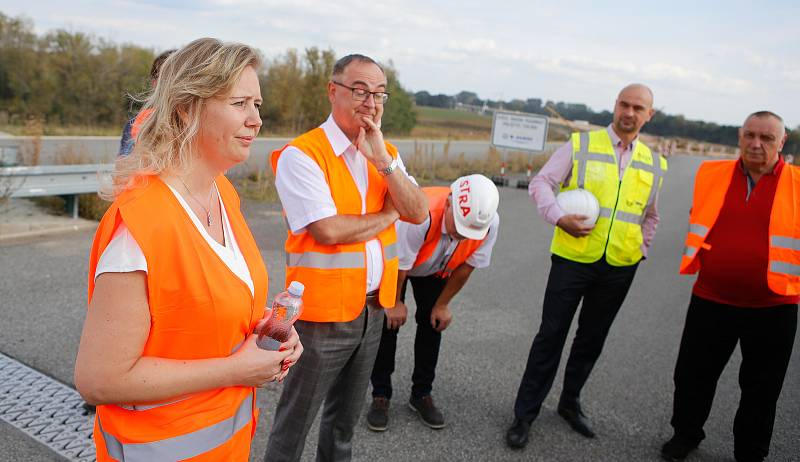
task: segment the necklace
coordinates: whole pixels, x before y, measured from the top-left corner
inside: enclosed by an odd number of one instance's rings
[[[212,204],[211,206],[213,194],[216,188],[215,183],[212,183],[212,188],[209,194],[208,201],[209,205],[207,209],[194,195],[183,180],[179,177],[177,177],[183,185],[187,191],[189,195],[206,213],[207,223],[207,227],[211,227],[213,223],[212,218],[211,212]]]

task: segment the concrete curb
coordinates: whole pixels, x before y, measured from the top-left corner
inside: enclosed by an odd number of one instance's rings
[[[33,229],[12,233],[0,234],[0,245],[24,242],[38,238],[49,237],[76,232],[96,229],[100,223],[86,220],[76,220],[78,223],[63,224],[55,225],[51,227],[45,227],[38,229]]]

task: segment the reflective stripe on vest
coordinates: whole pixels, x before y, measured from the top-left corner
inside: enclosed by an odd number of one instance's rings
[[[778,273],[783,273],[794,276],[800,276],[800,265],[792,264],[784,262],[776,261],[772,261],[770,264],[770,271]]]
[[[773,247],[789,249],[795,251],[800,251],[800,239],[782,236],[771,236],[771,246]]]
[[[386,260],[390,260],[398,257],[396,243],[392,243],[384,247],[384,257]]]
[[[366,267],[364,253],[362,252],[344,252],[333,254],[329,254],[317,252],[305,252],[303,253],[287,253],[286,258],[286,266],[291,268],[300,267],[318,269],[357,269]],[[384,247],[384,258],[389,260],[397,257],[396,243],[392,243]]]
[[[130,462],[176,461],[195,457],[212,450],[228,441],[237,432],[249,424],[252,419],[253,396],[251,392],[242,402],[233,416],[204,428],[182,435],[157,441],[142,443],[122,443],[117,438],[103,430],[102,423],[98,417],[98,424],[103,436],[108,454],[119,461]]]
[[[616,216],[615,214],[615,219],[621,221],[634,224],[641,224],[644,214],[635,214],[627,212],[617,211]]]
[[[587,165],[588,161],[604,162],[607,163],[616,164],[615,160],[606,153],[597,153],[588,151],[589,145],[589,132],[582,132],[580,135],[580,150],[574,154],[574,159],[578,162],[577,175],[577,187],[584,190]]]
[[[690,223],[688,232],[691,233],[695,234],[703,238],[705,238],[709,230],[709,228],[700,224]]]
[[[286,266],[289,268],[297,268],[299,267],[317,269],[357,269],[366,267],[364,252],[345,252],[330,254],[310,251],[302,253],[287,253],[286,258]]]
[[[636,160],[632,160],[629,166],[641,170],[648,171],[654,175],[653,181],[653,185],[651,188],[647,203],[648,206],[654,203],[655,197],[658,190],[661,179],[663,178],[666,172],[661,167],[660,159],[654,159],[653,166]],[[653,153],[655,157],[657,154]]]

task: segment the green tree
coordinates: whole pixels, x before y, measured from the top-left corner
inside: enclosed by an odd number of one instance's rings
[[[289,50],[283,55],[277,57],[266,64],[267,71],[261,76],[261,84],[264,101],[262,108],[266,131],[283,129],[293,132],[299,132],[298,128],[301,122],[298,117],[302,107],[303,77],[303,71],[297,50]]]
[[[304,115],[303,122],[299,128],[304,131],[320,125],[325,119],[330,111],[330,104],[327,94],[327,84],[329,80],[336,60],[335,53],[331,50],[320,51],[317,47],[306,49],[305,58],[306,67],[303,82],[303,97],[302,106]]]
[[[129,44],[120,45],[79,31],[54,30],[38,36],[30,19],[9,17],[0,12],[0,121],[21,125],[32,116],[50,126],[119,126],[139,109],[140,103],[149,89],[148,73],[155,54],[153,50]],[[291,49],[271,60],[265,60],[265,65],[259,76],[264,98],[262,113],[267,133],[299,134],[322,123],[330,110],[326,87],[336,59],[333,51],[311,47],[301,52]],[[392,94],[383,119],[384,131],[393,134],[408,134],[415,124],[412,97],[404,90],[391,63],[387,67],[388,91]]]
[[[783,153],[794,154],[796,160],[795,161],[796,164],[800,164],[800,124],[794,130],[788,131],[788,137],[783,149]]]
[[[399,81],[397,72],[394,68],[393,63],[390,61],[388,65],[383,66],[387,79],[387,92],[390,93],[390,97],[384,109],[384,113],[382,119],[382,131],[389,135],[408,135],[416,124],[416,113],[414,110],[414,96],[405,90]]]
[[[7,115],[25,115],[28,101],[34,96],[34,90],[39,60],[37,54],[37,38],[33,30],[33,25],[29,20],[22,18],[12,18],[0,13],[0,102]]]

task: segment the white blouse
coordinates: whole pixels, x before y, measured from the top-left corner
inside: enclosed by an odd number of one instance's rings
[[[229,269],[247,285],[252,296],[254,292],[253,281],[243,255],[240,250],[230,226],[224,203],[218,198],[221,209],[225,246],[214,240],[183,198],[175,189],[168,185],[170,190],[183,208],[207,243]],[[100,257],[95,273],[95,279],[102,273],[117,272],[115,273],[142,271],[147,272],[147,262],[141,249],[123,221],[116,230],[110,242]]]

